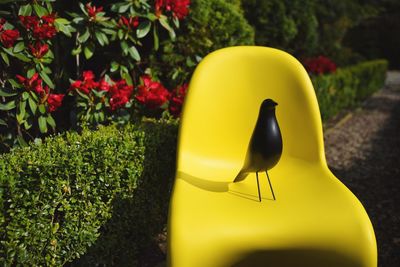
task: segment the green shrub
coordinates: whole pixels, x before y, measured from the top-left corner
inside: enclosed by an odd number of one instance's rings
[[[335,73],[326,75],[313,76],[312,80],[318,100],[322,119],[325,120],[332,117],[345,108],[351,107],[363,100],[374,92],[381,88],[384,84],[388,63],[386,60],[377,60],[360,63],[356,65],[345,68],[339,68]]]
[[[133,254],[134,259],[140,251],[151,242],[151,238],[165,226],[168,201],[174,168],[177,127],[173,124],[147,122],[139,127],[129,126],[121,130],[114,126],[102,127],[97,131],[84,130],[82,134],[70,133],[46,139],[43,143],[34,144],[30,147],[16,150],[0,156],[0,260],[3,266],[25,265],[30,266],[59,266],[80,256],[98,240],[93,249],[94,260],[108,263],[115,262],[118,256],[122,255],[122,260]]]
[[[171,80],[169,87],[173,88],[177,85],[188,82],[193,71],[199,61],[210,52],[224,47],[240,45],[250,45],[254,44],[254,30],[247,22],[240,7],[239,1],[213,0],[191,0],[191,11],[180,29],[178,36],[175,42],[167,40],[159,48],[163,50],[155,57],[152,60],[151,68],[161,75],[163,80]]]
[[[318,37],[318,24],[315,13],[315,0],[310,0],[306,1],[302,0],[243,0],[242,3],[246,18],[255,30],[255,40],[257,45],[268,46],[278,48],[297,55],[305,56],[312,55],[317,47]]]

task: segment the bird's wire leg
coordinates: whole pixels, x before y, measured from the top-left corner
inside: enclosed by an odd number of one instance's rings
[[[266,173],[269,184],[272,194],[274,200],[276,200],[272,185],[270,181],[270,180],[267,170]],[[257,177],[258,179],[258,176]]]
[[[261,196],[259,183],[258,172],[256,172],[256,177],[258,190],[259,202],[261,202]]]

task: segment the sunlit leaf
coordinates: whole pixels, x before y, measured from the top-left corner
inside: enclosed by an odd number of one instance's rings
[[[39,73],[39,74],[44,81],[50,88],[54,89],[55,85],[54,87],[54,84],[46,73],[42,71],[42,72]]]
[[[138,38],[142,38],[146,36],[149,32],[151,28],[151,23],[149,21],[145,21],[141,23],[140,24],[137,29],[136,33]]]
[[[46,118],[44,116],[40,116],[38,119],[38,123],[40,132],[42,133],[46,133],[48,131]]]
[[[14,99],[13,101],[11,101],[7,103],[3,104],[4,103],[0,103],[0,110],[2,110],[7,111],[15,108],[16,107],[16,103]]]

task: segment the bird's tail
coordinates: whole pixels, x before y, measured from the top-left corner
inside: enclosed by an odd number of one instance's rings
[[[233,182],[239,182],[243,180],[247,177],[248,173],[249,172],[246,172],[242,170],[241,170],[236,177]]]

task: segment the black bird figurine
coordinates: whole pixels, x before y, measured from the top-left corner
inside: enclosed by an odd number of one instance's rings
[[[261,197],[258,176],[258,172],[264,171],[266,172],[269,184],[274,200],[276,199],[267,171],[274,167],[278,162],[281,156],[283,147],[281,134],[275,114],[275,108],[278,104],[271,99],[265,99],[262,103],[260,109],[259,114],[255,128],[251,138],[244,166],[243,167],[233,182],[238,182],[246,178],[247,174],[250,172],[256,172],[259,200],[261,203]]]

